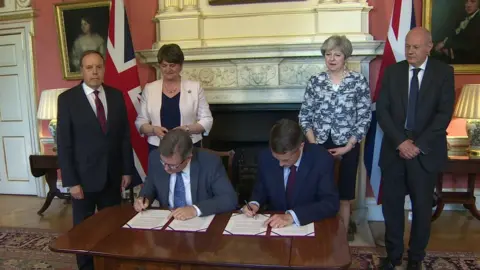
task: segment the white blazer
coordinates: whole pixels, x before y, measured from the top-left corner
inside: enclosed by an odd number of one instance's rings
[[[213,122],[213,118],[202,87],[201,87],[199,82],[188,80],[182,78],[181,80],[180,101],[179,102],[181,118],[181,125],[189,125],[197,123],[197,122],[204,127],[205,133],[209,133],[212,127]],[[162,104],[162,80],[158,80],[147,84],[142,92],[142,97],[140,101],[140,111],[135,121],[136,128],[140,133],[140,127],[144,124],[150,124],[154,126],[162,126],[160,117],[160,113]],[[153,145],[159,146],[160,142],[160,138],[156,136],[148,136],[148,142]],[[192,134],[192,142],[195,143],[202,139],[202,134]]]

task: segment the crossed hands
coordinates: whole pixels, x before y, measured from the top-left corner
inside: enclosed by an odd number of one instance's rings
[[[288,226],[293,224],[294,220],[291,214],[287,213],[288,214],[276,214],[272,216],[264,222],[264,226],[269,226],[273,228],[280,228]],[[255,218],[258,211],[260,207],[256,204],[247,204],[242,208],[242,212],[247,216],[250,217]]]
[[[400,153],[400,157],[404,159],[412,159],[416,157],[416,156],[420,154],[420,149],[416,146],[412,140],[408,139],[401,143],[398,147],[398,149]]]

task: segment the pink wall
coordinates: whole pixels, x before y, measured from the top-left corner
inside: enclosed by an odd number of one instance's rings
[[[56,28],[53,4],[63,2],[75,2],[71,0],[38,0],[33,2],[33,7],[36,11],[37,16],[34,23],[35,31],[34,47],[35,57],[35,63],[38,94],[45,89],[64,87],[72,87],[80,81],[66,81],[62,79],[61,64],[58,39]],[[155,41],[155,25],[152,20],[157,10],[158,0],[125,0],[135,50],[140,50],[149,49]],[[394,0],[368,0],[369,4],[374,8],[369,12],[370,22],[370,32],[376,39],[385,40],[390,19],[391,12]],[[463,84],[468,83],[480,83],[480,75],[457,75],[455,84],[458,95]],[[153,69],[145,65],[139,64],[139,74],[140,80],[142,87],[146,82],[155,80],[155,74]],[[466,135],[465,128],[465,122],[461,119],[454,119],[448,129],[449,135],[455,136]],[[377,79],[382,57],[378,56],[370,65],[370,81],[372,88],[376,85]],[[417,24],[421,26],[422,8],[421,10],[422,0],[415,0],[415,9]],[[40,137],[50,137],[47,126],[48,121],[42,121],[42,125],[40,133]],[[368,195],[372,195],[371,190],[367,190]],[[141,1],[142,5],[137,4]]]
[[[35,60],[35,64],[38,94],[43,90],[53,88],[71,87],[79,83],[79,81],[67,81],[62,78],[61,62],[58,38],[56,27],[54,9],[54,4],[64,2],[77,2],[70,0],[37,0],[32,3],[37,15],[34,22],[35,32],[34,44]],[[155,41],[155,25],[152,20],[158,8],[158,0],[142,0],[142,5],[137,4],[139,0],[125,0],[126,7],[130,25],[134,47],[135,50],[141,50],[150,49]],[[155,74],[153,69],[144,65],[139,64],[139,75],[142,86],[147,82],[155,79]],[[48,121],[42,121],[42,126],[40,130],[40,137],[51,137],[48,128]]]

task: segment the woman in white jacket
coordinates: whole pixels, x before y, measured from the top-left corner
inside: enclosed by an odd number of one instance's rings
[[[162,137],[170,130],[178,128],[184,129],[191,134],[192,140],[195,146],[201,147],[202,133],[208,133],[212,127],[213,121],[212,115],[203,90],[199,82],[183,79],[180,75],[184,60],[184,55],[180,47],[176,44],[168,44],[162,46],[157,55],[158,60],[160,67],[162,78],[146,85],[142,93],[142,98],[140,104],[140,111],[135,122],[135,124],[140,134],[149,136],[148,141],[150,151],[157,148],[160,145]]]

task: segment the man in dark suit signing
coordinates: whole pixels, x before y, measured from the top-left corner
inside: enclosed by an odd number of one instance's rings
[[[248,216],[254,216],[261,206],[268,204],[268,210],[275,211],[284,211],[284,214],[277,214],[272,216],[266,221],[266,225],[276,228],[284,227],[294,224],[299,226],[308,224],[312,222],[335,216],[339,208],[339,196],[334,181],[334,158],[326,149],[321,146],[304,142],[304,137],[301,128],[297,122],[291,120],[283,119],[272,127],[269,141],[270,149],[266,149],[260,153],[258,158],[257,177],[249,204],[250,208],[246,205],[241,210]]]
[[[159,202],[161,207],[172,209],[171,217],[180,220],[187,220],[199,216],[206,216],[231,211],[235,209],[237,201],[237,195],[227,176],[225,169],[219,156],[202,149],[193,147],[192,141],[189,133],[182,129],[175,129],[168,132],[163,138],[159,148],[152,151],[149,155],[148,175],[139,197],[135,202],[134,208],[139,212],[147,208],[156,198]]]
[[[433,45],[431,35],[426,29],[418,27],[413,29],[407,34],[405,46],[406,61],[402,61],[388,67],[384,74],[377,107],[378,122],[384,133],[379,164],[382,170],[383,206],[383,214],[385,219],[386,231],[385,237],[388,256],[383,269],[393,269],[401,265],[404,248],[403,236],[404,232],[404,203],[405,195],[409,193],[412,205],[413,215],[408,255],[408,262],[407,269],[421,269],[430,234],[431,212],[432,199],[437,175],[448,159],[447,152],[446,130],[452,116],[455,96],[453,68],[428,56]]]
[[[69,187],[72,196],[73,218],[75,226],[95,213],[96,208],[100,210],[106,207],[117,205],[121,203],[121,190],[129,185],[134,168],[132,147],[130,141],[130,133],[126,109],[122,93],[117,90],[102,84],[104,76],[104,60],[101,54],[95,51],[86,51],[81,58],[81,73],[83,77],[83,82],[58,96],[58,122],[57,126],[58,160],[62,176],[62,183],[64,187]],[[91,257],[77,256],[79,269],[93,269],[93,262]]]

